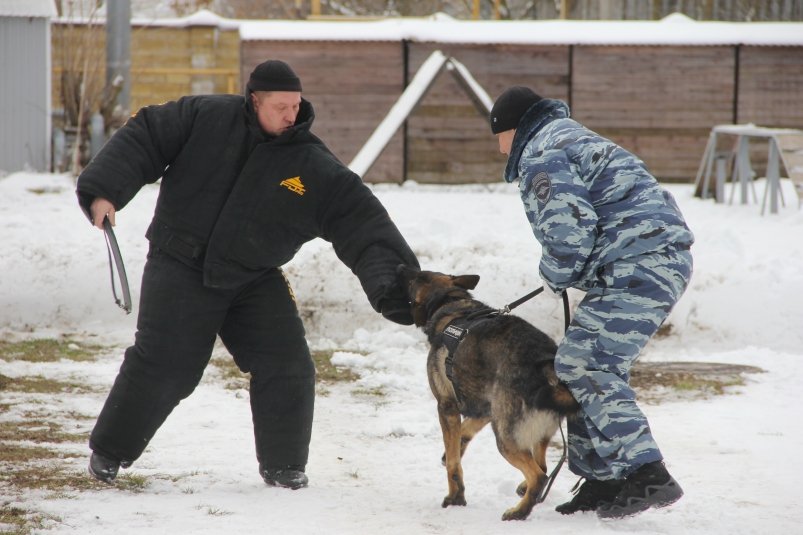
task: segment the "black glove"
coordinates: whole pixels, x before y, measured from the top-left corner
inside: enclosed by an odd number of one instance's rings
[[[389,320],[402,325],[410,325],[414,324],[411,303],[397,280],[392,286],[387,287],[380,301],[380,311],[383,317]]]
[[[409,301],[405,299],[395,298],[397,299],[384,299],[381,304],[381,312],[382,316],[389,320],[402,325],[412,325],[414,322],[411,310],[411,305]]]

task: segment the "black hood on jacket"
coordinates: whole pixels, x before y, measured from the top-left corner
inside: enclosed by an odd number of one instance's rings
[[[522,117],[516,130],[511,149],[503,176],[506,182],[512,182],[518,178],[518,164],[526,145],[542,127],[556,119],[565,118],[571,116],[567,104],[562,101],[554,99],[542,99],[531,106]]]

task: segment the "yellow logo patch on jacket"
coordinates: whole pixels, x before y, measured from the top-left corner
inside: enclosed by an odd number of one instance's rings
[[[301,181],[300,176],[289,178],[282,181],[280,185],[285,187],[289,190],[299,195],[304,195],[305,191],[305,187]]]

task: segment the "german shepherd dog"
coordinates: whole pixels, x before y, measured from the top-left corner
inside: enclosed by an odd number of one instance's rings
[[[398,273],[409,294],[414,322],[427,334],[430,347],[427,364],[428,381],[435,398],[445,447],[444,459],[447,472],[448,492],[441,507],[466,505],[461,459],[470,441],[487,423],[491,423],[499,451],[508,462],[523,473],[525,480],[516,491],[523,499],[503,514],[502,520],[523,520],[529,515],[547,481],[546,450],[563,417],[577,413],[579,406],[567,388],[558,381],[554,369],[556,343],[547,335],[519,317],[503,314],[472,298],[470,293],[480,280],[478,275],[451,275],[399,266]],[[463,334],[456,347],[448,338],[454,336],[456,324]]]

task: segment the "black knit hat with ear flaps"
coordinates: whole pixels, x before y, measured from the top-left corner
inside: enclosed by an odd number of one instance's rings
[[[503,92],[497,99],[492,108],[490,115],[491,130],[493,134],[498,134],[505,131],[517,128],[522,117],[531,106],[542,99],[542,98],[530,89],[522,86],[512,86]]]
[[[285,62],[278,60],[269,60],[260,64],[254,69],[250,75],[247,88],[251,91],[280,91],[301,92],[302,88],[300,80],[290,66]]]

